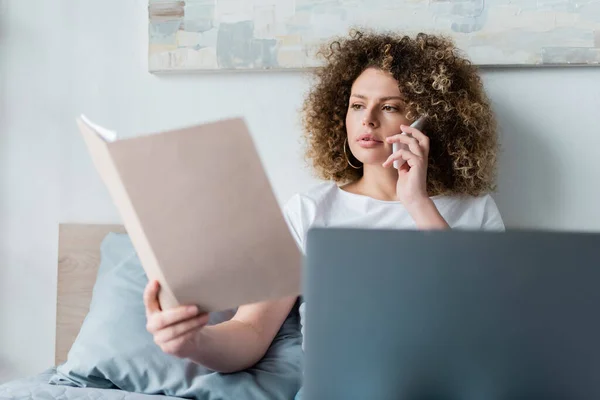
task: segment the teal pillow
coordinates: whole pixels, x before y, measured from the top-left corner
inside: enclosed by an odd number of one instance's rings
[[[78,336],[69,353],[67,361],[58,367],[49,383],[81,387],[116,388],[132,392],[211,400],[215,399],[292,399],[300,386],[302,374],[301,367],[302,356],[300,328],[297,304],[284,323],[264,358],[254,367],[242,372],[230,374],[216,373],[190,361],[171,356],[161,351],[145,328],[146,320],[142,294],[148,281],[128,235],[111,233],[103,241],[101,247],[101,261],[94,289],[89,312],[84,321]],[[210,320],[211,325],[228,319],[234,314],[232,310],[227,312],[213,313]]]

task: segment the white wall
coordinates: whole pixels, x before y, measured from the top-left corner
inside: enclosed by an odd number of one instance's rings
[[[82,112],[126,136],[235,115],[245,116],[255,137],[280,202],[315,183],[300,159],[298,110],[308,82],[306,75],[295,73],[243,73],[154,76],[146,73],[146,0],[111,0],[78,2],[66,0],[4,0],[0,25],[0,359],[0,380],[36,373],[50,366],[53,359],[56,284],[57,224],[61,222],[118,222],[117,214],[97,176],[74,125],[74,117]],[[500,119],[504,149],[501,162],[499,194],[495,197],[509,227],[600,230],[600,160],[594,157],[600,147],[600,68],[590,69],[542,69],[486,70],[483,74]]]

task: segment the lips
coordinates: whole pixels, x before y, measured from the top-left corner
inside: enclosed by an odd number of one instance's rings
[[[375,137],[374,135],[370,134],[363,134],[358,137],[357,142],[358,146],[359,146],[366,149],[377,148],[384,146],[384,142]]]
[[[384,142],[380,140],[375,137],[374,135],[370,134],[363,134],[358,137],[357,141],[362,142],[371,142],[382,143]]]

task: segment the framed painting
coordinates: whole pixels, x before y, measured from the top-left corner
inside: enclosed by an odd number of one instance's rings
[[[419,32],[440,33],[450,36],[476,65],[487,66],[600,65],[600,0],[184,0],[149,0],[149,68],[151,72],[218,70],[257,70],[286,69],[297,70],[319,66],[315,51],[323,41],[333,36],[346,35],[353,26],[387,31],[392,30],[413,34]]]

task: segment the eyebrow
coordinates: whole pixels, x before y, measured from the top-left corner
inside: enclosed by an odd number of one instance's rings
[[[385,96],[387,97],[382,97],[377,100],[383,101],[394,100],[398,100],[403,101],[403,98],[399,96]],[[355,97],[367,100],[367,96],[366,96],[359,94],[352,94],[351,97]]]

